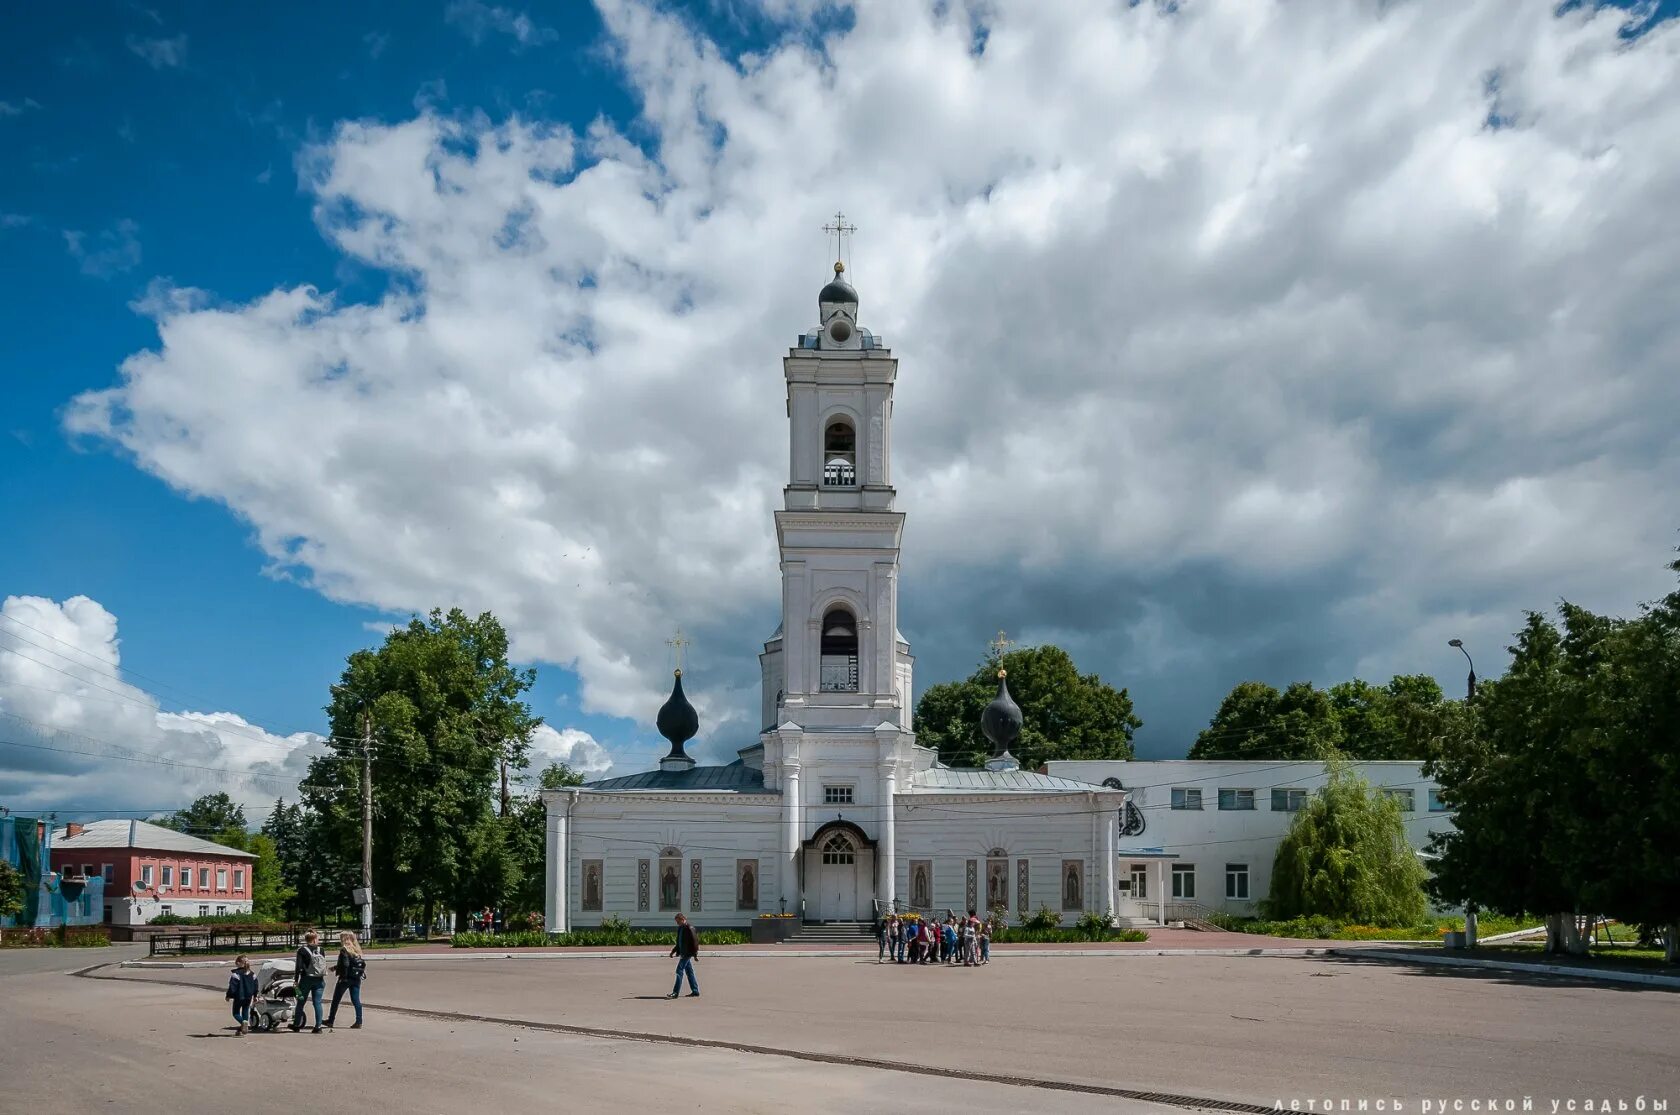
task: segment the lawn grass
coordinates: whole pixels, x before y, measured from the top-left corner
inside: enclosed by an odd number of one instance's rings
[[[1544,940],[1502,942],[1478,947],[1473,954],[1502,954],[1527,961],[1544,961],[1592,967],[1654,969],[1675,972],[1678,966],[1668,964],[1660,947],[1642,948],[1632,944],[1606,944],[1593,947],[1587,956],[1577,957],[1566,954],[1549,954],[1544,952]],[[1630,940],[1634,937],[1630,930],[1628,935]]]

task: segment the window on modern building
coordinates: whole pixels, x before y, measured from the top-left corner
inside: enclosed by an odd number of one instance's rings
[[[824,436],[823,485],[829,487],[850,487],[856,485],[856,437],[851,423],[844,419],[835,419],[827,425]]]
[[[1304,788],[1272,788],[1271,793],[1271,811],[1285,811],[1292,812],[1301,810],[1304,806],[1306,800],[1307,792]]]
[[[210,868],[200,868],[198,872],[198,889],[210,889]]]
[[[1228,863],[1225,867],[1225,895],[1227,899],[1246,901],[1249,897],[1249,870],[1247,864],[1233,864]]]
[[[1195,873],[1195,864],[1173,863],[1172,868],[1172,898],[1177,899],[1192,899],[1196,898]]]
[[[153,865],[147,864],[141,865],[141,882],[147,886],[151,886],[153,882],[154,872]]]
[[[233,889],[236,891],[243,890],[244,886],[245,872],[243,869],[235,869],[233,875]]]
[[[1402,812],[1409,813],[1415,811],[1415,797],[1414,790],[1410,788],[1388,788],[1381,790],[1383,794],[1397,802]]]
[[[224,868],[220,868],[216,870],[216,890],[226,890],[228,886],[228,871]]]
[[[837,785],[824,785],[824,803],[830,805],[849,805],[854,803],[854,790],[853,786]]]
[[[1227,811],[1255,810],[1254,790],[1250,789],[1221,788],[1218,792],[1218,809]]]
[[[1147,898],[1148,865],[1135,863],[1130,865],[1129,870],[1131,882],[1131,897],[1139,899]]]
[[[1444,802],[1438,789],[1428,789],[1427,794],[1427,808],[1430,813],[1451,812],[1452,808]]]
[[[1202,788],[1190,787],[1173,787],[1171,791],[1171,810],[1202,810]]]
[[[161,869],[161,885],[166,887],[173,886],[174,869],[173,865],[163,865]]]
[[[835,607],[828,610],[823,619],[820,642],[820,692],[858,692],[858,659],[859,649],[856,619],[845,608]]]

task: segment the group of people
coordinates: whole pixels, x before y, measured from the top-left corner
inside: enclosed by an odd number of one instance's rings
[[[339,951],[331,969],[336,981],[330,1009],[323,1025],[323,1002],[326,977],[329,971],[320,943],[320,934],[313,930],[307,932],[294,958],[294,978],[295,998],[290,1029],[295,1033],[301,1030],[305,1021],[305,1002],[312,1004],[314,1015],[313,1034],[333,1028],[341,1001],[347,993],[356,1012],[352,1029],[362,1028],[363,1016],[360,989],[366,975],[366,966],[360,943],[355,933],[346,931],[339,934]],[[258,993],[258,981],[247,956],[241,955],[236,959],[225,997],[231,1004],[237,1035],[249,1032],[252,1005]]]
[[[990,919],[981,919],[973,911],[962,917],[948,910],[944,921],[893,914],[877,922],[878,962],[959,964],[963,966],[975,966],[988,963],[993,928]]]

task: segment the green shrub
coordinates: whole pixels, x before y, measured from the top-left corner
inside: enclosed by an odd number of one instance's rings
[[[67,947],[76,948],[109,946],[110,942],[108,930],[102,926],[61,926],[49,928],[35,927],[19,929],[8,929],[0,934],[0,948],[15,948],[19,949]]]
[[[1099,936],[1093,936],[1082,927],[1037,929],[1024,927],[1002,927],[993,931],[993,944],[1034,943],[1076,943],[1096,940],[1106,942],[1143,942],[1149,939],[1147,932],[1135,929],[1119,929],[1110,927]]]
[[[1113,928],[1110,916],[1104,913],[1092,910],[1083,912],[1075,923],[1075,928],[1092,940],[1105,940],[1108,932]]]
[[[1023,916],[1020,927],[1027,930],[1050,930],[1058,927],[1063,919],[1061,914],[1047,905],[1043,905],[1036,912]]]
[[[172,914],[159,914],[147,924],[159,926],[225,926],[251,930],[284,931],[292,928],[291,924],[256,918],[251,912],[229,914],[188,916]]]
[[[551,935],[541,932],[492,933],[472,932],[456,933],[451,942],[455,948],[588,947],[636,946],[671,946],[676,941],[672,930],[631,927],[621,919],[613,918],[611,927],[587,928]],[[700,930],[698,935],[701,945],[731,945],[748,943],[748,933],[731,929]]]

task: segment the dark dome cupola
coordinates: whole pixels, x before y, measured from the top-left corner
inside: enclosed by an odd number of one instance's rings
[[[981,729],[993,748],[992,755],[986,762],[986,769],[993,771],[1019,770],[1019,764],[1008,749],[1018,741],[1023,723],[1022,712],[1009,693],[1006,680],[1006,670],[1000,667],[998,674],[999,685],[995,698],[983,711],[981,718]]]
[[[696,761],[685,753],[684,746],[698,731],[698,714],[684,694],[681,678],[682,669],[674,671],[674,683],[671,695],[659,711],[656,722],[659,732],[671,743],[671,750],[660,762],[661,771],[686,771],[696,766]]]

